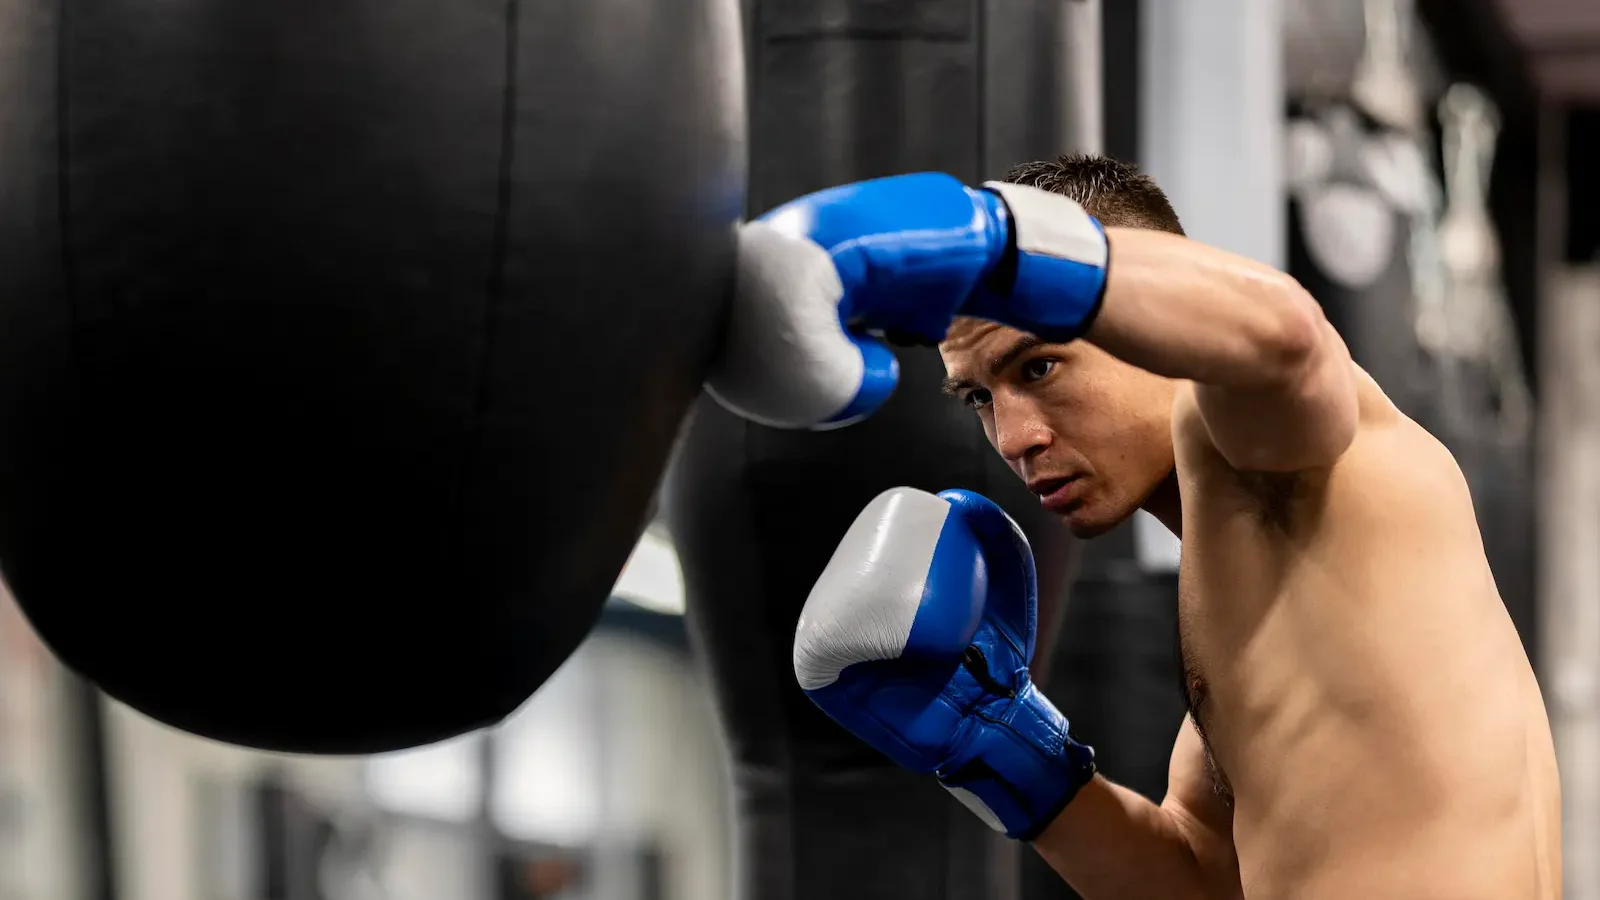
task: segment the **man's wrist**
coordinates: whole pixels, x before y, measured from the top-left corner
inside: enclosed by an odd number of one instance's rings
[[[1070,732],[1063,743],[1056,767],[1062,788],[1059,797],[1051,804],[1025,828],[1007,834],[1014,839],[1032,842],[1054,822],[1073,802],[1093,779],[1097,772],[1094,749],[1071,738]]]

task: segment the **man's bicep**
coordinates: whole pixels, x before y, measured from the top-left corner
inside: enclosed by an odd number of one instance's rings
[[[1195,384],[1193,393],[1196,409],[1212,444],[1232,467],[1241,471],[1294,472],[1324,467],[1337,461],[1354,438],[1359,420],[1356,368],[1342,339],[1327,322],[1322,322],[1323,338],[1303,373],[1294,382],[1254,387],[1229,387]]]

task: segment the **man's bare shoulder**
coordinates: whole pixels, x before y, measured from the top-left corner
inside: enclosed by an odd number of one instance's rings
[[[1356,436],[1350,447],[1333,468],[1342,476],[1369,478],[1386,485],[1403,482],[1432,490],[1442,486],[1468,491],[1465,479],[1451,452],[1428,431],[1397,408],[1368,373],[1356,366],[1360,421]]]
[[[1477,533],[1470,489],[1460,466],[1448,448],[1424,428],[1399,410],[1367,373],[1358,369],[1361,418],[1355,441],[1328,475],[1328,500],[1339,508],[1361,508],[1373,512],[1381,511],[1384,520],[1421,525],[1424,521],[1447,521]]]
[[[1191,491],[1211,502],[1248,507],[1266,525],[1287,530],[1308,501],[1349,490],[1386,495],[1392,500],[1414,494],[1420,499],[1438,496],[1438,490],[1464,494],[1466,483],[1449,451],[1427,431],[1400,411],[1367,373],[1356,366],[1360,421],[1355,437],[1344,455],[1329,468],[1298,472],[1255,472],[1235,470],[1213,446],[1190,384],[1180,386],[1173,410],[1173,435],[1179,477]]]

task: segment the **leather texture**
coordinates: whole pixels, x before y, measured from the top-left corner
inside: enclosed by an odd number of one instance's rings
[[[733,0],[688,0],[646,17],[634,0],[497,4],[391,0],[257,4],[203,0],[155,9],[144,3],[22,0],[0,4],[5,66],[0,95],[0,567],[32,624],[63,662],[110,695],[167,724],[220,740],[282,751],[368,753],[424,744],[493,724],[518,708],[587,636],[645,523],[648,504],[724,330],[748,160],[739,5]]]
[[[730,409],[756,422],[779,427],[831,428],[855,422],[875,412],[895,389],[899,372],[893,353],[877,335],[894,334],[916,343],[937,344],[959,314],[1000,321],[1053,340],[1068,340],[1080,334],[1098,309],[1105,284],[1107,242],[1101,226],[1070,199],[1030,187],[994,183],[975,190],[946,174],[919,173],[861,181],[811,193],[781,206],[741,229],[739,275],[722,355],[705,382],[707,391]]]
[[[1019,528],[998,506],[972,491],[953,490],[934,495],[907,487],[880,494],[860,515],[825,568],[802,613],[795,639],[795,674],[811,699],[834,719],[905,768],[934,775],[985,822],[1015,838],[1031,838],[1044,828],[1094,773],[1093,750],[1071,739],[1067,721],[1034,686],[1028,674],[1036,636],[1037,589],[1031,551]]]

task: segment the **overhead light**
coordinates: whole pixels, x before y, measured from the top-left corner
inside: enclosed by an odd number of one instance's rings
[[[665,615],[682,615],[685,610],[685,587],[677,554],[670,540],[654,531],[645,533],[635,548],[613,589],[612,594],[644,609]]]

